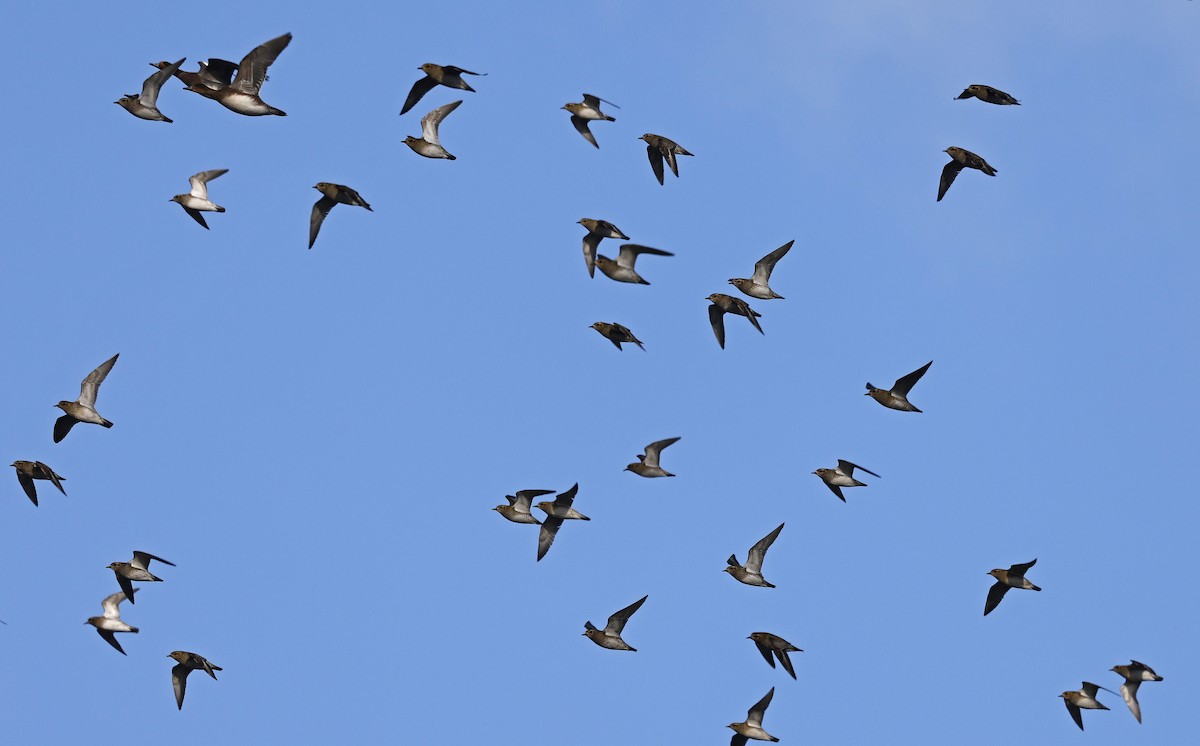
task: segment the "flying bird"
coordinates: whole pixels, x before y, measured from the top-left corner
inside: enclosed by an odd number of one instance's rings
[[[149,572],[148,567],[151,561],[155,560],[170,566],[175,566],[173,563],[149,553],[135,550],[132,559],[128,562],[112,562],[107,568],[113,570],[119,584],[132,606],[135,604],[134,589],[131,581],[148,582],[159,582],[163,580]]]
[[[202,85],[214,90],[226,87],[232,82],[233,75],[237,70],[237,64],[229,61],[211,57],[207,62],[201,61],[197,72],[191,72],[178,69],[174,69],[174,75],[189,88],[194,85]],[[161,70],[171,65],[165,60],[150,65]]]
[[[228,172],[228,169],[219,169],[199,172],[189,177],[190,189],[189,193],[175,195],[169,200],[180,204],[187,214],[207,230],[209,228],[201,212],[226,212],[225,208],[214,203],[209,199],[207,189],[207,182],[217,178]]]
[[[531,515],[531,504],[532,498],[553,493],[554,490],[531,489],[518,491],[513,495],[505,495],[508,505],[499,505],[493,508],[509,521],[519,523],[540,525],[540,521]]]
[[[804,652],[777,635],[765,632],[754,632],[746,639],[751,639],[760,653],[772,668],[776,667],[773,655],[778,658],[784,669],[793,679],[797,678],[788,652]]]
[[[752,310],[747,303],[739,298],[719,293],[714,293],[706,298],[712,304],[707,308],[711,326],[721,349],[725,348],[725,337],[724,314],[731,313],[747,317],[752,325],[762,334],[764,333],[757,319],[762,315]]]
[[[671,477],[676,476],[664,470],[659,463],[661,451],[678,441],[681,437],[673,437],[654,442],[646,446],[643,455],[637,455],[638,462],[629,464],[625,469],[643,477]]]
[[[49,480],[65,497],[66,493],[61,484],[66,478],[57,474],[47,465],[39,461],[31,461],[17,460],[10,465],[15,468],[18,480],[25,493],[34,505],[38,507],[38,500],[34,480]]]
[[[812,473],[820,477],[830,490],[843,502],[847,502],[841,490],[842,487],[850,487],[867,486],[866,484],[854,478],[853,473],[856,468],[880,479],[879,475],[865,468],[840,458],[835,469],[819,468]]]
[[[1110,669],[1123,677],[1125,681],[1120,688],[1121,694],[1128,707],[1138,722],[1142,722],[1140,706],[1136,696],[1140,684],[1144,681],[1162,681],[1163,677],[1159,676],[1148,666],[1135,660],[1131,660],[1129,665],[1117,665]]]
[[[584,218],[577,221],[589,231],[583,239],[582,246],[589,277],[594,277],[594,270],[599,242],[604,238],[617,238],[626,240],[630,238],[614,225],[606,221],[588,218]]]
[[[602,255],[595,256],[595,266],[611,279],[621,282],[649,285],[635,270],[635,265],[638,255],[645,254],[663,256],[673,256],[673,253],[658,249],[631,243],[621,245],[616,261]]]
[[[956,100],[968,99],[973,97],[985,102],[998,105],[1019,105],[1020,102],[1010,95],[991,86],[979,84],[971,84],[963,92],[956,97]]]
[[[763,300],[776,299],[783,299],[783,297],[775,293],[768,285],[769,278],[777,262],[788,253],[795,242],[792,240],[766,255],[755,264],[753,278],[731,278],[728,282],[748,296]]]
[[[590,131],[588,125],[589,121],[615,121],[615,118],[600,111],[601,102],[610,104],[616,108],[620,107],[593,94],[583,93],[583,103],[569,103],[561,107],[571,113],[570,121],[578,132],[595,147],[599,148],[598,142]]]
[[[723,570],[729,573],[739,581],[748,585],[771,588],[776,587],[763,578],[761,568],[767,551],[783,529],[784,525],[782,522],[778,527],[756,543],[749,550],[745,566],[739,564],[734,554],[727,559],[727,566]]]
[[[1081,709],[1097,709],[1106,710],[1111,709],[1098,702],[1096,698],[1098,690],[1112,691],[1093,683],[1083,681],[1081,689],[1077,691],[1065,691],[1058,696],[1064,699],[1064,703],[1069,713],[1081,731],[1084,730]]]
[[[475,92],[462,78],[462,74],[481,76],[487,74],[473,72],[454,66],[442,66],[432,63],[426,63],[417,68],[425,73],[425,77],[419,79],[414,84],[408,96],[400,113],[402,115],[408,112],[422,97],[436,86],[440,84],[451,88]]]
[[[961,170],[966,167],[977,169],[990,176],[995,176],[997,171],[980,156],[970,151],[952,145],[944,151],[950,155],[952,160],[944,166],[940,179],[937,201],[941,201]]]
[[[186,691],[187,677],[194,670],[203,670],[216,681],[215,671],[221,671],[223,667],[217,666],[198,654],[186,651],[175,651],[166,656],[177,661],[177,665],[172,667],[171,674],[173,688],[178,707],[181,711]]]
[[[628,328],[618,323],[595,322],[588,328],[593,328],[603,336],[611,341],[619,350],[623,350],[622,343],[631,343],[635,344],[644,351],[645,349],[642,342],[636,338]]]
[[[345,204],[363,207],[369,211],[373,211],[371,207],[355,190],[343,185],[323,182],[319,182],[313,188],[321,192],[323,196],[314,204],[310,219],[310,235],[308,248],[311,249],[316,239],[324,220],[332,208],[337,204]]]
[[[647,154],[653,171],[660,185],[664,185],[664,174],[663,163],[664,159],[674,175],[679,176],[676,155],[691,156],[694,155],[671,140],[663,136],[647,133],[639,138],[647,143]]]
[[[1010,588],[1026,589],[1036,591],[1043,590],[1024,577],[1025,573],[1038,561],[1034,559],[1028,563],[1014,565],[1007,569],[992,569],[988,574],[996,578],[996,581],[990,589],[985,604],[984,617],[996,608]]]
[[[444,118],[462,104],[462,99],[436,108],[429,112],[421,119],[422,137],[406,136],[404,141],[414,152],[427,158],[456,160],[455,156],[447,151],[440,143],[438,128]]]
[[[589,621],[585,622],[585,630],[583,634],[600,646],[607,649],[636,652],[636,648],[629,646],[621,637],[621,633],[629,619],[643,604],[647,600],[648,594],[628,606],[616,612],[609,617],[606,626],[603,630],[597,628]]]
[[[900,411],[923,412],[908,401],[907,396],[909,392],[927,371],[933,362],[931,361],[920,368],[896,380],[890,390],[886,390],[875,387],[870,382],[866,383],[867,390],[866,394],[885,407]]]
[[[578,482],[573,487],[558,495],[554,501],[542,501],[535,506],[547,513],[547,517],[542,523],[539,534],[537,560],[541,560],[549,550],[563,521],[569,519],[591,521],[588,517],[575,510],[572,506],[573,501],[578,491]]]
[[[745,746],[749,739],[778,742],[779,739],[767,733],[762,726],[762,722],[765,712],[773,697],[774,686],[768,693],[748,711],[746,721],[739,723],[732,723],[727,726],[735,731],[735,735],[731,739],[730,746]]]
[[[157,107],[157,100],[163,83],[176,71],[186,58],[183,58],[174,63],[169,64],[152,74],[145,80],[140,94],[127,94],[115,102],[135,116],[145,120],[170,122],[174,121],[161,113]]]
[[[118,592],[105,597],[102,601],[103,615],[91,617],[84,622],[94,626],[101,637],[119,652],[124,655],[126,654],[115,637],[116,632],[138,633],[139,629],[126,624],[120,617],[119,604],[127,598],[125,592]],[[135,593],[138,589],[132,589]]]
[[[237,66],[237,75],[227,86],[212,88],[208,81],[199,81],[186,88],[207,98],[215,100],[227,109],[246,116],[262,116],[269,115],[286,116],[285,112],[267,104],[260,98],[260,90],[267,77],[267,71],[293,38],[290,32],[261,44],[245,56]]]
[[[108,375],[119,356],[119,352],[94,370],[82,381],[80,397],[74,402],[63,400],[54,406],[63,410],[64,414],[56,420],[53,432],[53,439],[55,443],[61,442],[76,423],[82,422],[100,425],[110,429],[114,424],[103,417],[94,409],[99,387]]]

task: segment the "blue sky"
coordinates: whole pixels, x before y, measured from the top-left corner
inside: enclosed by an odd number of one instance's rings
[[[465,3],[447,7],[258,3],[206,14],[180,4],[133,11],[83,4],[13,7],[0,36],[20,71],[1,82],[8,105],[4,314],[11,336],[0,444],[5,460],[42,460],[66,477],[66,498],[41,481],[35,509],[11,475],[0,503],[0,555],[9,567],[0,631],[6,736],[14,743],[67,743],[112,733],[127,743],[728,743],[730,724],[775,685],[764,726],[784,743],[1179,743],[1194,735],[1197,603],[1188,589],[1199,511],[1189,479],[1197,448],[1196,236],[1200,52],[1196,3],[803,3]],[[168,81],[158,103],[173,124],[137,120],[111,102],[140,88],[154,60],[232,58],[288,30],[295,38],[271,69],[262,97],[288,117],[243,118]],[[139,549],[173,560],[122,614],[141,634],[122,636],[123,657],[82,624],[117,587],[106,565]],[[766,334],[729,316],[725,351],[712,339],[704,298],[793,238],[770,283],[787,300],[753,301]],[[584,522],[567,523],[545,561],[534,563],[537,529],[507,522],[489,509],[517,488],[565,489],[577,481]],[[579,218],[609,219],[637,242],[676,253],[638,261],[650,288],[586,277]],[[1166,678],[1141,687],[1142,726],[1111,693],[1080,735],[1056,695],[1087,680],[1118,689],[1112,667],[1136,657]],[[121,352],[97,402],[113,429],[79,425],[61,445],[50,442],[57,400],[74,398],[86,373]],[[404,117],[396,116],[424,61],[481,71],[473,93],[436,88]],[[782,521],[787,524],[764,564],[775,590],[740,586],[720,569]],[[227,209],[202,230],[170,200],[196,171],[221,168],[209,196]],[[311,252],[304,247],[318,180],[353,186],[375,209],[334,208]],[[463,98],[440,131],[454,162],[421,159],[402,143],[429,109]],[[182,713],[173,705],[167,652],[193,650],[225,668],[218,682],[194,675]],[[988,570],[1034,559],[1039,594],[1015,591],[985,620]],[[865,381],[884,386],[931,359],[934,365],[910,395],[923,414],[888,411],[862,395]],[[588,146],[559,107],[587,91],[618,103]],[[841,457],[882,474],[839,502],[811,472]],[[638,653],[603,651],[580,633],[648,593],[623,635]],[[696,154],[658,186],[637,136],[661,133]],[[950,144],[982,154],[1000,175],[965,171],[939,204],[936,184]],[[763,663],[747,634],[769,630],[796,644],[797,682]],[[677,478],[648,480],[621,471],[648,442],[676,435],[662,462]],[[992,84],[1022,100],[1020,108],[952,100],[968,83]],[[647,345],[618,352],[588,325],[620,321]]]

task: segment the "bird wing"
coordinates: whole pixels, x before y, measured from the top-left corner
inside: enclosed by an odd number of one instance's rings
[[[637,256],[641,254],[647,254],[663,256],[674,256],[674,253],[638,244],[629,243],[621,245],[617,260],[617,265],[631,269],[634,269]]]
[[[134,567],[139,568],[144,570],[148,570],[148,566],[151,561],[155,560],[170,566],[175,566],[175,564],[162,558],[143,551],[134,550],[133,554],[133,558],[130,563]]]
[[[215,179],[228,172],[228,169],[217,169],[200,172],[189,177],[190,189],[191,196],[196,197],[200,199],[207,200],[208,196],[206,185],[208,181]]]
[[[711,304],[708,308],[708,312],[711,326],[721,349],[724,349],[725,343],[724,311],[717,304]]]
[[[755,644],[756,648],[772,668],[776,667],[775,659],[772,654],[772,648],[755,638],[751,638]]]
[[[764,560],[766,552],[779,535],[785,525],[782,522],[778,527],[751,547],[745,565],[746,569],[756,574],[761,574],[761,567]]]
[[[1002,599],[1009,589],[1007,584],[998,580],[989,590],[984,611],[984,617],[997,607]]]
[[[81,392],[78,403],[90,408],[94,408],[99,387],[113,367],[119,355],[119,353],[103,363],[88,375],[81,384]]]
[[[932,360],[930,362],[918,369],[896,380],[891,390],[894,393],[905,397],[911,389],[921,378],[931,366]]]
[[[111,630],[97,629],[98,634],[107,642],[119,652],[124,655],[126,654],[122,647],[115,637],[114,633]]]
[[[515,496],[507,497],[510,505],[515,505],[527,513],[531,512],[531,502],[533,498],[553,493],[555,490],[545,490],[534,489],[530,490],[521,490],[516,492]]]
[[[184,211],[203,227],[209,229],[205,219],[201,212],[190,207],[183,206]]]
[[[237,63],[217,58],[210,58],[206,63],[201,62],[199,74],[203,83],[211,89],[216,90],[229,86],[237,69]]]
[[[186,58],[184,58],[155,72],[145,80],[139,100],[144,106],[155,107],[162,84],[177,71]]]
[[[584,102],[588,107],[598,111],[601,102],[606,103],[616,108],[622,108],[614,103],[601,98],[592,94],[584,93],[583,96]]]
[[[539,533],[538,543],[537,560],[540,561],[549,550],[564,519],[549,515],[542,523]]]
[[[424,116],[421,121],[423,139],[435,145],[440,145],[438,130],[440,123],[445,117],[462,103],[462,99],[436,108],[431,111]]]
[[[839,471],[841,471],[847,476],[852,477],[854,469],[859,469],[866,473],[881,479],[879,475],[865,468],[848,461],[841,459],[838,460],[839,467]]]
[[[760,324],[756,318],[762,315],[756,312],[743,300],[735,298],[737,307],[744,313],[739,314],[746,316],[752,324],[761,334],[765,334]]]
[[[309,249],[311,249],[316,239],[323,221],[337,201],[327,196],[322,196],[314,205],[310,219],[310,230]]]
[[[135,603],[133,596],[135,590],[130,580],[115,570],[114,571],[117,581],[122,590],[122,594],[129,599],[131,604]]]
[[[782,257],[788,253],[794,243],[793,239],[760,259],[755,265],[752,281],[756,284],[766,286],[775,265]]]
[[[74,425],[79,421],[76,418],[68,414],[64,414],[57,419],[54,426],[53,435],[53,439],[55,443],[61,442],[66,436]]]
[[[120,620],[119,604],[127,598],[127,593],[123,591],[109,595],[102,600],[103,616],[108,619]],[[138,589],[133,589],[134,594]]]
[[[746,723],[753,727],[761,728],[765,711],[773,698],[774,690],[773,686],[770,691],[748,711]]]
[[[1079,707],[1070,700],[1064,697],[1064,702],[1068,711],[1075,722],[1082,731],[1084,729],[1081,712]]]
[[[412,87],[404,104],[400,113],[402,115],[412,109],[415,104],[419,102],[422,97],[436,86],[437,82],[432,77],[425,75],[426,76],[417,80]]]
[[[664,184],[663,156],[659,148],[654,145],[647,145],[647,153],[653,172],[661,186]]]
[[[32,477],[18,470],[16,473],[19,482],[25,493],[35,506],[39,505],[36,492],[36,486]],[[56,443],[59,439],[56,436]]]
[[[680,437],[674,437],[654,442],[646,446],[644,450],[645,454],[644,463],[648,466],[659,466],[660,453],[663,449],[680,440]]]
[[[844,495],[841,490],[840,486],[831,484],[829,482],[825,482],[826,485],[841,501],[846,502]]]
[[[1010,567],[1008,572],[1010,577],[1023,577],[1026,572],[1033,566],[1036,564],[1037,560],[1035,559],[1027,563],[1019,564],[1015,564]]]
[[[573,126],[582,137],[598,149],[599,147],[598,142],[590,131],[587,120],[572,114],[570,118]]]
[[[965,167],[956,160],[952,160],[944,166],[940,179],[937,201],[941,201],[959,173]]]
[[[185,695],[187,678],[192,669],[182,664],[179,664],[172,667],[171,674],[173,688],[178,707],[181,711]]]
[[[589,277],[594,277],[594,271],[598,245],[602,236],[590,231],[582,238],[582,246]]]
[[[554,503],[555,507],[565,510],[570,509],[577,494],[578,490],[578,482],[571,488],[556,496]]]
[[[1140,707],[1136,697],[1137,691],[1140,685],[1140,681],[1136,680],[1128,680],[1120,687],[1120,691],[1123,698],[1128,707],[1138,722],[1142,722]]]
[[[610,616],[604,630],[605,634],[619,636],[630,617],[640,608],[647,599],[648,594],[628,606],[616,612]]]
[[[775,652],[778,657],[783,667],[793,679],[797,678],[787,650],[781,649],[777,649]]]
[[[237,67],[237,75],[230,85],[240,92],[257,96],[266,76],[268,68],[288,45],[293,37],[289,32],[261,44],[245,56]]]

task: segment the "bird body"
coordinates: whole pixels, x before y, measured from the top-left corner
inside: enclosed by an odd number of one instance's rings
[[[713,293],[705,298],[711,303],[708,309],[710,324],[722,350],[725,346],[725,336],[724,315],[730,313],[748,318],[751,324],[762,334],[764,333],[757,319],[762,315],[755,311],[742,299],[720,293]]]
[[[187,677],[194,670],[203,670],[215,680],[218,680],[214,672],[224,670],[219,666],[215,665],[202,656],[188,651],[174,651],[166,656],[177,661],[177,665],[172,667],[171,672],[173,689],[178,707],[181,711],[186,691]]]
[[[907,400],[908,393],[927,371],[933,362],[931,361],[918,369],[896,380],[891,389],[886,390],[875,387],[869,382],[865,383],[867,390],[866,394],[885,407],[901,411],[922,412]]]
[[[592,94],[583,93],[584,101],[580,103],[569,103],[561,107],[571,113],[571,122],[580,135],[595,147],[599,148],[598,142],[590,131],[588,125],[589,121],[615,121],[615,118],[600,111],[600,102],[607,103],[617,108],[621,108]]]
[[[797,678],[788,652],[804,652],[802,650],[777,635],[765,632],[756,632],[749,635],[747,639],[751,639],[760,653],[772,668],[775,668],[775,661],[773,655],[778,658],[784,669],[793,679]]]
[[[681,437],[673,437],[651,443],[645,447],[644,454],[638,456],[638,462],[629,464],[625,469],[643,477],[671,477],[676,476],[662,469],[659,462],[661,451],[679,440]]]
[[[573,509],[572,505],[579,487],[577,482],[573,487],[558,495],[554,501],[543,501],[535,506],[547,513],[547,517],[542,523],[539,535],[537,561],[541,560],[549,550],[563,521],[570,519],[590,521],[588,517]]]
[[[729,573],[741,583],[754,586],[774,588],[774,585],[765,580],[761,571],[766,552],[782,531],[785,524],[781,523],[778,527],[753,545],[748,553],[746,562],[744,566],[738,563],[735,554],[729,557],[724,571]]]
[[[1076,691],[1066,691],[1059,695],[1063,700],[1069,713],[1081,731],[1084,730],[1081,709],[1095,709],[1108,710],[1109,708],[1099,702],[1096,698],[1098,691],[1104,687],[1084,681],[1080,690]]]
[[[116,632],[130,633],[139,633],[139,628],[128,625],[120,617],[119,604],[127,598],[131,598],[132,594],[128,597],[125,592],[118,592],[105,597],[102,601],[103,615],[91,617],[84,622],[93,625],[101,637],[119,652],[125,656],[124,650],[114,636]],[[138,589],[133,589],[134,594]]]
[[[664,256],[673,256],[673,253],[637,244],[628,243],[621,245],[619,254],[616,260],[600,255],[595,257],[595,265],[609,278],[620,282],[650,285],[635,271],[635,265],[638,255],[645,254]]]
[[[1020,102],[1010,95],[1000,90],[987,85],[977,84],[971,84],[963,92],[956,97],[957,100],[967,99],[973,97],[985,102],[998,105],[1019,105]]]
[[[731,746],[744,746],[749,739],[765,741],[778,742],[778,738],[772,736],[763,729],[762,722],[765,712],[773,697],[774,686],[768,693],[748,711],[746,721],[739,723],[732,723],[727,726],[735,731],[735,735],[731,739]]]
[[[1014,588],[1039,591],[1043,590],[1024,577],[1025,573],[1038,562],[1036,558],[1028,563],[1016,564],[1007,569],[992,569],[988,574],[996,578],[996,583],[990,588],[985,605],[984,617],[997,607],[1004,596],[1010,588]]]
[[[237,66],[237,76],[226,86],[213,88],[208,81],[199,80],[186,88],[207,98],[215,100],[227,109],[246,116],[264,116],[269,115],[286,116],[285,112],[266,103],[260,96],[261,87],[267,78],[267,71],[293,38],[290,32],[262,43],[245,56]]]
[[[197,173],[189,177],[190,189],[188,193],[173,196],[170,201],[178,202],[188,215],[207,230],[208,226],[201,212],[226,212],[225,208],[212,202],[208,197],[207,188],[207,182],[217,178],[228,172],[228,169],[217,169]]]
[[[370,205],[352,188],[339,184],[320,182],[313,187],[323,194],[314,205],[310,218],[310,229],[309,250],[313,246],[324,220],[332,208],[338,204],[345,204],[362,207],[369,211],[373,211]]]
[[[515,495],[505,495],[508,505],[499,505],[493,508],[509,521],[519,523],[540,525],[540,521],[531,514],[531,504],[532,498],[553,493],[553,490],[532,489],[517,491]]]
[[[15,468],[18,480],[25,493],[34,505],[39,505],[34,480],[48,480],[65,496],[65,491],[61,484],[66,478],[56,473],[47,465],[39,461],[31,461],[17,460],[10,465]]]
[[[418,69],[425,73],[425,77],[419,79],[413,85],[400,113],[402,115],[408,112],[428,92],[438,85],[474,92],[473,88],[460,76],[464,74],[480,76],[487,74],[473,72],[454,66],[443,66],[432,63],[424,63]]]
[[[161,113],[157,107],[157,100],[163,83],[176,72],[186,58],[182,58],[175,63],[167,64],[145,80],[140,94],[127,94],[114,103],[118,104],[135,116],[145,120],[171,122],[173,121]]]
[[[128,562],[112,562],[106,568],[113,570],[119,585],[131,604],[135,604],[132,581],[147,582],[161,582],[161,578],[155,576],[147,569],[153,559],[170,566],[175,566],[173,563],[149,553],[135,550],[132,559]]]
[[[778,295],[769,287],[768,282],[775,265],[793,247],[794,239],[766,255],[755,264],[755,270],[752,278],[732,278],[728,281],[745,294],[755,298],[764,300],[775,299],[783,299],[783,296]]]
[[[941,201],[956,178],[963,168],[972,168],[981,171],[990,176],[995,176],[997,171],[980,156],[970,151],[952,145],[944,151],[953,159],[944,166],[939,183],[939,188],[937,201]]]
[[[852,476],[855,468],[880,479],[879,475],[865,468],[839,458],[837,467],[833,469],[819,468],[812,473],[819,476],[822,480],[836,496],[844,502],[847,502],[840,488],[844,487],[868,486]]]
[[[647,154],[655,176],[660,185],[664,185],[664,172],[663,165],[664,159],[672,172],[677,178],[679,174],[676,156],[694,156],[673,140],[656,134],[647,133],[638,138],[647,143]]]
[[[113,424],[98,413],[94,407],[99,388],[119,357],[118,353],[93,370],[82,382],[79,398],[75,402],[61,401],[54,406],[63,410],[64,414],[57,419],[54,426],[53,437],[54,442],[61,442],[77,422],[82,422],[101,425],[106,428],[111,428]]]
[[[621,634],[630,617],[640,608],[647,599],[648,595],[609,616],[605,629],[598,629],[589,621],[585,622],[585,630],[583,634],[600,646],[607,649],[637,652],[635,648],[631,647],[622,639]]]
[[[1124,677],[1125,681],[1120,688],[1121,695],[1137,722],[1142,723],[1140,705],[1137,699],[1137,691],[1143,681],[1162,681],[1163,677],[1159,676],[1148,666],[1135,660],[1131,660],[1129,665],[1119,665],[1109,669]]]
[[[622,343],[631,343],[635,344],[644,351],[645,349],[642,342],[626,327],[618,323],[595,322],[589,327],[594,329],[603,336],[614,344],[619,350],[623,350]]]
[[[421,120],[422,134],[421,138],[406,136],[404,142],[415,152],[427,158],[456,160],[455,156],[451,154],[440,144],[439,133],[439,126],[444,118],[462,104],[462,99],[436,108],[425,115]]]

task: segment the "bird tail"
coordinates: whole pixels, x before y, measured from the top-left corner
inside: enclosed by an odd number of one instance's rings
[[[1042,589],[1036,585],[1030,584],[1030,589],[1036,591],[1041,591]]]
[[[112,422],[102,418],[102,422],[100,423],[103,427],[107,428],[111,428],[113,427],[113,423]]]
[[[130,627],[128,631],[132,633],[139,633],[139,628],[135,627]]]

